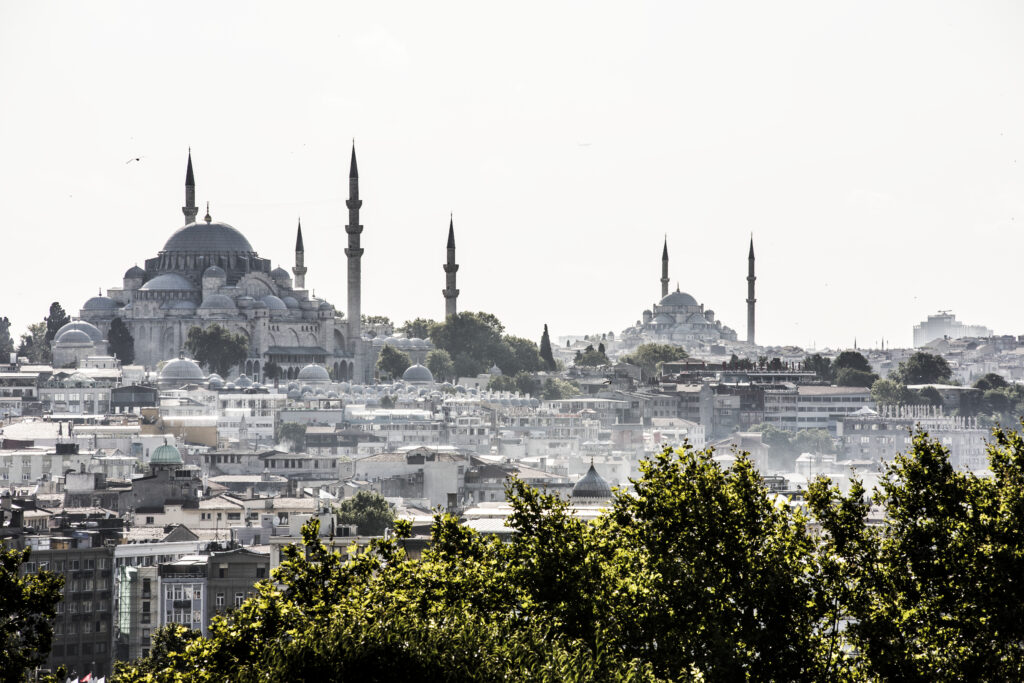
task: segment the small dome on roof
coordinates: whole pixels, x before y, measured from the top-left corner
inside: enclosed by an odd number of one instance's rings
[[[287,391],[291,391],[293,389],[298,390],[299,386],[297,382],[293,381],[292,381],[287,384],[286,389]]]
[[[203,272],[202,278],[215,278],[226,279],[226,274],[223,269],[216,265],[212,265]]]
[[[144,278],[146,274],[144,270],[136,265],[126,271],[124,275],[124,279],[131,279]]]
[[[228,296],[221,294],[210,294],[204,298],[202,303],[199,307],[199,310],[237,310],[234,301]]]
[[[238,388],[247,388],[253,386],[253,380],[243,373],[235,380],[235,383]]]
[[[327,398],[332,399],[337,399],[339,398],[339,394],[335,391],[331,391],[327,392]]]
[[[117,305],[111,298],[104,296],[95,296],[86,301],[82,308],[87,311],[113,311],[117,309]]]
[[[319,305],[319,310],[324,311],[329,310],[333,310],[333,305],[326,301],[321,301]]]
[[[677,290],[676,292],[672,292],[661,300],[659,305],[664,306],[697,306],[698,304],[696,300],[690,294]]]
[[[164,444],[155,449],[152,454],[150,459],[150,463],[156,465],[168,465],[183,464],[183,459],[178,449],[173,446],[168,444]]]
[[[64,333],[70,330],[79,330],[86,333],[91,338],[93,342],[101,342],[103,339],[103,334],[96,326],[88,322],[79,320],[70,322],[61,327],[56,333],[55,338],[58,342]]]
[[[256,300],[250,296],[244,295],[239,297],[235,301],[237,308],[247,309],[253,307]]]
[[[216,375],[214,375],[207,379],[208,388],[215,390],[223,388],[225,383],[224,383],[223,379]]]
[[[272,279],[278,280],[281,279],[286,280],[290,280],[290,275],[287,270],[279,266],[271,271],[270,275]]]
[[[73,329],[67,331],[59,336],[55,341],[61,345],[93,345],[94,341],[86,332],[77,329]]]
[[[286,296],[281,299],[288,309],[298,309],[299,305],[298,301],[292,296]]]
[[[607,481],[600,476],[592,463],[587,473],[574,485],[571,496],[575,500],[581,499],[598,501],[610,499],[612,496],[611,488]]]
[[[287,391],[287,398],[293,400],[298,400],[301,396],[300,392],[298,388],[292,388]]]
[[[425,366],[418,364],[413,364],[402,375],[402,381],[413,383],[434,383],[434,378],[430,370]]]
[[[267,295],[262,298],[262,302],[271,310],[287,310],[287,307],[281,299],[274,295]]]
[[[500,368],[495,364],[493,364],[489,371],[489,374],[494,375],[501,375],[503,374]]]
[[[322,366],[314,364],[309,364],[302,368],[298,375],[298,380],[305,382],[330,382],[329,372]]]
[[[175,273],[166,273],[153,278],[146,283],[139,289],[145,291],[191,291],[196,288],[187,278]]]
[[[205,380],[205,376],[201,368],[194,360],[182,357],[170,360],[166,363],[160,373],[160,381],[163,382],[170,380],[181,381],[182,384],[187,383],[201,383]]]

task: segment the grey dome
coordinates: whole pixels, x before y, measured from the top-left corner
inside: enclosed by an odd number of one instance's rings
[[[124,275],[124,279],[129,279],[144,278],[146,274],[144,270],[136,265],[126,271]]]
[[[654,317],[653,322],[656,324],[675,324],[675,319],[671,315],[664,313],[660,313]]]
[[[286,280],[291,279],[289,273],[283,268],[279,266],[271,271],[270,275],[272,279],[284,279]]]
[[[235,310],[235,305],[231,298],[222,294],[212,294],[205,297],[199,309],[201,310],[222,309]]]
[[[296,381],[292,381],[287,384],[286,390],[290,391],[294,389],[298,391],[299,387],[299,386]]]
[[[326,301],[322,301],[319,305],[319,310],[323,311],[328,310],[333,310],[333,305]]]
[[[678,290],[669,294],[660,301],[660,306],[698,306],[696,299],[687,293]]]
[[[210,376],[207,381],[209,389],[219,389],[224,387],[224,383],[223,379],[216,375]]]
[[[167,465],[174,465],[183,464],[183,460],[179,450],[173,446],[165,443],[153,451],[150,460],[150,464]]]
[[[281,299],[288,309],[298,309],[299,305],[298,301],[292,296],[286,296]]]
[[[72,329],[64,333],[58,338],[56,340],[57,343],[62,345],[69,344],[82,344],[91,345],[94,343],[90,336],[84,331],[76,329]]]
[[[205,381],[205,376],[199,365],[193,360],[185,358],[176,358],[167,362],[160,373],[160,380],[182,380],[186,382],[190,382],[201,383]]]
[[[158,291],[162,290],[181,291],[190,291],[195,289],[195,286],[186,278],[175,273],[165,273],[154,278],[143,284],[140,290],[145,291]]]
[[[281,299],[273,295],[267,295],[262,298],[262,302],[271,310],[287,310],[287,307]]]
[[[83,310],[92,311],[115,311],[118,305],[111,299],[105,296],[96,296],[87,300],[83,306]]]
[[[592,463],[588,471],[574,486],[571,495],[573,499],[608,499],[612,497],[612,493],[610,485],[598,473]]]
[[[79,330],[86,333],[90,337],[93,342],[101,342],[103,339],[103,333],[94,325],[85,321],[72,321],[61,327],[56,333],[55,338],[58,342],[65,332],[72,330]]]
[[[301,395],[299,390],[297,388],[293,388],[288,390],[287,394],[287,398],[293,400],[299,399]]]
[[[245,309],[253,307],[255,303],[255,299],[250,296],[244,295],[238,297],[235,301],[237,307]]]
[[[204,223],[195,222],[180,228],[169,238],[164,247],[164,252],[213,253],[242,253],[249,254],[254,253],[254,249],[242,233],[235,228],[225,223],[218,222]]]
[[[224,270],[218,266],[212,265],[203,272],[202,278],[211,278],[215,277],[217,278],[226,279],[226,274]]]
[[[235,381],[235,383],[238,388],[247,388],[253,386],[253,380],[243,373]]]
[[[424,366],[419,364],[415,364],[406,369],[402,376],[402,380],[406,382],[421,383],[434,383],[434,378],[430,370]]]
[[[330,382],[329,372],[324,367],[313,364],[309,364],[302,368],[298,375],[298,380],[305,382]]]

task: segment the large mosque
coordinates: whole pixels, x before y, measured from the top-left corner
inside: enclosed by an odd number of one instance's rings
[[[625,339],[670,343],[690,348],[698,348],[702,345],[738,341],[737,332],[716,319],[714,311],[701,304],[691,295],[677,288],[675,292],[669,292],[669,258],[666,238],[662,254],[661,299],[649,309],[643,311],[641,320],[623,332]],[[755,257],[751,238],[748,260],[747,343],[754,344],[755,305],[754,284],[756,278],[754,274]]]
[[[271,260],[261,257],[242,232],[228,224],[213,220],[208,211],[199,221],[191,154],[188,159],[185,186],[184,226],[176,229],[156,256],[145,260],[145,267],[132,266],[124,273],[122,285],[85,301],[77,321],[59,332],[52,345],[55,366],[67,365],[89,355],[106,352],[106,341],[113,318],[121,318],[135,340],[135,362],[152,368],[162,361],[179,356],[192,326],[206,327],[215,323],[249,339],[249,358],[240,369],[249,377],[260,381],[265,364],[273,360],[288,379],[297,378],[300,370],[311,363],[331,369],[335,379],[361,383],[372,382],[372,348],[362,335],[360,310],[361,258],[358,172],[354,147],[350,167],[346,258],[348,267],[348,317],[343,316],[330,302],[312,297],[305,286],[304,246],[300,224],[297,233],[294,267],[291,274],[282,268],[271,268]]]

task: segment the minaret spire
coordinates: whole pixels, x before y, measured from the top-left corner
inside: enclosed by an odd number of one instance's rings
[[[344,250],[348,260],[347,282],[348,296],[348,339],[351,346],[361,337],[361,257],[365,251],[360,247],[360,237],[363,227],[359,222],[359,212],[362,202],[359,198],[358,172],[354,142],[353,140],[350,169],[349,188],[349,198],[346,202],[349,215],[349,222],[345,229],[348,236],[348,247]]]
[[[755,293],[755,259],[752,235],[751,233],[748,261],[748,274],[747,278],[748,288],[748,295],[746,300],[747,306],[747,343],[751,344],[755,344],[755,306],[756,302]]]
[[[667,246],[667,234],[666,234],[663,248],[662,261],[661,292],[661,298],[668,296],[669,281],[668,270],[669,260]]]
[[[295,251],[295,266],[292,270],[295,277],[294,283],[296,289],[305,289],[305,284],[304,279],[307,269],[304,265],[304,249],[301,225],[301,219],[299,219],[298,224]]]
[[[456,315],[457,311],[457,298],[460,292],[456,287],[456,274],[459,268],[456,262],[454,230],[453,225],[453,218],[451,215],[447,243],[447,259],[443,269],[446,274],[446,287],[442,292],[445,299],[445,317]]]
[[[191,151],[189,147],[185,185],[185,204],[182,208],[186,224],[195,222],[198,211],[195,201],[195,186],[193,169],[191,157]]]

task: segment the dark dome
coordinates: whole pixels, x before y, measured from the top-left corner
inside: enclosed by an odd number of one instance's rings
[[[684,292],[678,291],[669,294],[660,301],[660,306],[696,306],[699,304],[692,296]]]
[[[117,310],[117,305],[111,298],[104,296],[96,296],[87,300],[83,306],[83,310],[92,311]]]
[[[211,278],[215,277],[223,279],[227,278],[224,270],[218,266],[212,265],[206,269],[203,273],[203,278]]]
[[[187,225],[179,229],[169,238],[164,247],[163,251],[167,252],[208,253],[254,253],[254,249],[242,233],[228,224],[219,222],[203,223],[196,222]]]
[[[610,485],[597,472],[592,463],[587,473],[573,486],[572,495],[572,499],[608,499],[612,497],[612,493]]]
[[[290,274],[284,269],[280,267],[276,267],[270,274],[272,279],[282,279],[286,280],[290,279]]]
[[[124,275],[124,279],[143,278],[145,277],[145,271],[141,268],[136,265],[126,271]]]
[[[85,321],[73,321],[66,324],[59,329],[55,335],[55,339],[59,342],[62,335],[69,330],[79,330],[85,332],[95,344],[103,340],[103,334],[97,327]]]
[[[402,380],[406,382],[417,383],[434,383],[434,378],[430,370],[426,367],[415,363],[405,370],[402,376]]]

